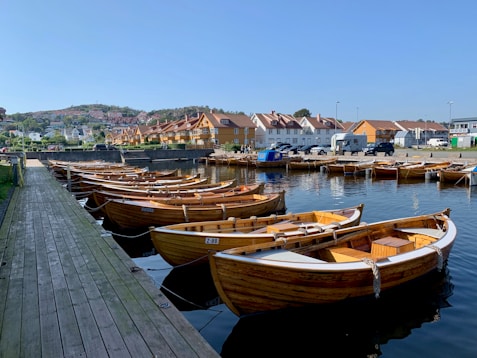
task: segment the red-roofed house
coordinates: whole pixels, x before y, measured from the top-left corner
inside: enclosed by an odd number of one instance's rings
[[[272,144],[278,142],[289,143],[293,145],[302,145],[303,129],[294,116],[290,115],[282,114],[272,111],[268,114],[257,113],[252,115],[252,120],[256,127],[255,134],[256,148],[263,148],[268,147]]]
[[[343,132],[343,124],[333,118],[322,117],[319,113],[316,117],[303,117],[299,122],[302,128],[302,143],[298,144],[307,145],[313,144],[322,145],[331,145],[331,138],[333,134]]]
[[[255,130],[256,126],[248,116],[243,114],[228,114],[211,112],[209,113],[202,113],[195,127],[191,138],[193,143],[201,145],[206,144],[210,144],[219,145],[229,143],[239,145],[249,145],[253,148],[255,148]]]

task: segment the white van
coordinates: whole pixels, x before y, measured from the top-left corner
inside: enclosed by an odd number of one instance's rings
[[[436,147],[448,146],[448,142],[445,140],[441,138],[430,138],[427,143],[429,146]]]
[[[367,142],[367,135],[357,135],[350,133],[337,133],[332,136],[331,141],[331,151],[339,154],[343,154],[345,152],[351,152],[351,155],[362,151],[362,149],[366,146]]]

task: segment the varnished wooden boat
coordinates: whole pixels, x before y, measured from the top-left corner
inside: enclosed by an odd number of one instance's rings
[[[439,181],[442,183],[446,183],[456,185],[463,185],[467,186],[470,184],[471,178],[472,173],[474,173],[476,169],[476,165],[474,164],[469,166],[456,167],[452,167],[440,169],[438,173]]]
[[[142,200],[153,200],[162,201],[166,203],[172,199],[182,200],[180,201],[186,205],[187,201],[186,198],[192,198],[193,201],[198,201],[195,199],[202,197],[207,197],[208,199],[241,195],[261,194],[263,192],[264,184],[262,183],[256,183],[258,184],[243,185],[231,187],[225,187],[213,190],[201,190],[196,189],[171,191],[149,190],[130,190],[128,191],[121,188],[118,188],[111,190],[104,188],[104,190],[95,190],[90,194],[97,208],[101,208],[108,200],[113,199]],[[235,181],[228,181],[233,183]]]
[[[245,195],[234,197],[226,197],[209,199],[206,197],[197,198],[195,203],[192,203],[188,200],[187,204],[182,204],[180,200],[170,200],[168,204],[162,202],[151,200],[133,200],[111,199],[104,205],[103,209],[111,222],[122,228],[133,228],[168,225],[176,223],[199,221],[219,220],[223,220],[229,217],[242,218],[253,216],[265,216],[274,213],[280,213],[286,211],[284,191],[279,193]]]
[[[367,169],[372,170],[373,168],[381,166],[390,165],[395,162],[387,160],[385,161],[374,160],[369,161],[360,161],[352,163],[343,163],[343,171],[344,175],[352,175],[356,176],[365,175]]]
[[[48,165],[55,177],[65,180],[69,177],[74,180],[78,173],[87,174],[93,174],[100,173],[113,175],[122,174],[122,175],[129,174],[141,174],[147,172],[149,168],[141,168],[121,163],[98,161],[76,162],[54,161],[49,160]]]
[[[449,215],[450,209],[437,213],[384,221],[331,231],[319,234],[236,248],[209,254],[209,261],[214,282],[221,298],[234,313],[240,316],[260,312],[349,300],[357,297],[374,296],[378,297],[381,291],[387,290],[421,277],[433,271],[443,269],[457,234],[457,230]]]
[[[117,175],[112,178],[108,178],[108,175],[95,175],[79,173],[80,180],[86,180],[90,182],[94,182],[110,184],[123,186],[126,185],[140,186],[144,185],[149,186],[153,186],[172,185],[179,184],[196,181],[196,179],[200,178],[200,174],[188,175],[172,176],[160,177],[150,176],[152,177],[144,176],[139,176],[139,177],[124,175]]]
[[[326,172],[329,174],[339,174],[343,175],[344,173],[344,163],[336,162],[332,163],[326,164]]]
[[[373,170],[372,174],[374,178],[381,179],[398,179],[398,168],[401,167],[403,168],[407,166],[412,166],[417,164],[419,163],[411,162],[397,162],[391,165],[383,165],[374,167]]]
[[[160,179],[175,179],[184,178],[184,176],[178,174],[178,169],[172,169],[174,170],[154,171],[126,172],[104,172],[102,171],[86,173],[87,172],[79,172],[82,174],[89,174],[95,178],[107,180],[124,181],[152,181]]]
[[[190,189],[199,187],[205,184],[209,184],[209,178],[193,178],[182,180],[173,180],[169,182],[167,180],[163,180],[152,182],[139,182],[135,181],[123,182],[100,180],[85,179],[83,176],[83,179],[75,183],[75,189],[84,192],[89,193],[95,190],[101,190],[101,188],[110,187],[120,188],[125,190],[130,189],[153,190],[160,190],[164,192],[169,191],[178,190],[184,188]]]
[[[248,156],[241,157],[237,159],[236,165],[239,166],[255,167],[256,165],[257,155],[246,155]]]
[[[102,190],[117,193],[123,193],[127,195],[135,195],[148,197],[157,195],[159,196],[163,195],[164,196],[168,195],[177,196],[208,192],[212,191],[217,192],[227,191],[232,189],[236,182],[236,179],[212,183],[204,182],[192,185],[166,185],[149,188],[143,188],[131,185],[118,185],[103,183],[99,185],[94,182],[84,181],[81,183],[91,190]]]
[[[424,179],[427,173],[433,172],[437,172],[442,169],[449,167],[452,163],[445,161],[447,162],[433,163],[422,163],[414,165],[402,166],[398,167],[398,179]]]
[[[329,164],[333,164],[337,162],[338,158],[332,158],[328,159],[319,160],[301,161],[292,161],[288,163],[288,167],[289,169],[298,170],[320,170],[321,167]]]
[[[273,241],[278,237],[282,238],[287,237],[308,235],[326,230],[358,225],[362,216],[363,204],[354,207],[341,209],[295,213],[250,218],[184,223],[151,228],[150,235],[155,248],[165,261],[174,266],[201,262],[207,259],[208,251],[220,251],[236,247]]]

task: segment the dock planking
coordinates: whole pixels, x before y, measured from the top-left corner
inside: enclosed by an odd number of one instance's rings
[[[145,272],[135,267],[134,263],[114,240],[48,172],[38,160],[28,160],[24,186],[14,191],[0,230],[0,357],[214,357],[219,355],[160,291]]]

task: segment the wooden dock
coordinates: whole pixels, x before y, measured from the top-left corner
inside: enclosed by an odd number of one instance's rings
[[[15,189],[0,230],[0,357],[220,357],[217,353],[162,293],[144,271],[135,267],[134,263],[107,232],[87,213],[69,192],[58,183],[38,160],[28,160],[23,187]]]

